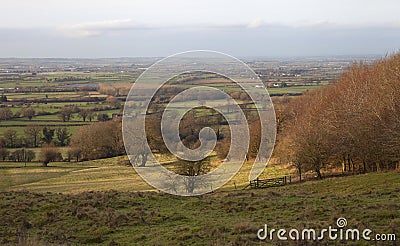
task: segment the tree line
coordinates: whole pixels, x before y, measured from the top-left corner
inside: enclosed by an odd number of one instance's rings
[[[97,118],[97,120],[101,121],[105,121],[109,119],[105,113],[96,113],[97,111],[101,111],[117,109],[122,109],[122,106],[119,100],[115,97],[109,96],[105,101],[110,105],[102,106],[97,106],[92,108],[82,109],[75,105],[67,105],[58,111],[53,113],[41,110],[37,112],[33,107],[29,106],[23,108],[13,113],[10,107],[4,106],[0,108],[0,120],[9,120],[18,118],[25,117],[31,120],[36,116],[45,115],[57,115],[60,120],[64,122],[67,122],[74,118],[74,114],[85,122],[87,120],[91,121]]]
[[[395,55],[387,59],[379,61],[372,65],[366,65],[362,63],[358,63],[351,66],[348,71],[344,73],[335,84],[308,92],[304,95],[285,103],[281,107],[277,107],[278,125],[278,139],[276,153],[282,160],[290,162],[297,170],[300,175],[308,171],[313,171],[321,179],[323,170],[329,168],[338,169],[344,172],[368,172],[399,168],[400,158],[400,55]]]
[[[44,126],[34,125],[29,125],[25,127],[23,136],[20,136],[17,131],[13,129],[9,129],[4,132],[3,136],[0,140],[0,147],[7,148],[15,148],[30,147],[34,148],[42,146],[44,144],[53,144],[57,146],[63,147],[68,145],[71,137],[71,133],[69,132],[68,128],[64,127],[60,127],[54,128]]]

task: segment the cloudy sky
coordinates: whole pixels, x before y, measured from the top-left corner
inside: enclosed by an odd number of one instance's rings
[[[119,57],[164,56],[188,50],[199,49],[217,50],[236,56],[264,56],[268,57],[343,55],[361,55],[374,54],[383,55],[397,51],[400,47],[400,0],[249,0],[244,1],[220,0],[85,0],[78,1],[65,0],[2,0],[0,10],[0,57]]]

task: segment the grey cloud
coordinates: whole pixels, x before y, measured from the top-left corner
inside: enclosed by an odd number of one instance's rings
[[[279,25],[266,24],[256,25],[250,28],[243,25],[221,27],[176,27],[160,28],[152,27],[144,28],[127,21],[102,25],[84,25],[76,26],[76,30],[97,30],[98,38],[71,38],[77,36],[70,36],[60,35],[59,30],[45,29],[0,29],[0,57],[110,57],[165,56],[192,49],[203,49],[216,50],[236,56],[305,56],[328,55],[352,55],[379,54],[383,55],[387,52],[392,52],[400,49],[400,29],[392,26],[368,27],[369,28],[348,27],[344,28],[333,25],[323,24],[304,27],[291,27]],[[113,35],[104,35],[112,32]]]
[[[56,29],[61,32],[67,36],[72,37],[89,37],[98,36],[112,32],[121,31],[128,31],[134,29],[141,28],[145,27],[133,22],[131,19],[123,19],[121,20],[110,20],[95,22],[88,22],[76,24],[66,25],[61,26]]]

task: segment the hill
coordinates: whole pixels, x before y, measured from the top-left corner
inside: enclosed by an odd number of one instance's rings
[[[336,225],[337,218],[342,217],[347,219],[349,228],[370,229],[375,233],[395,233],[399,236],[400,220],[400,176],[398,172],[372,173],[343,178],[333,178],[290,185],[283,187],[258,190],[219,191],[199,197],[179,197],[156,192],[125,192],[112,190],[101,192],[84,192],[73,194],[49,193],[36,193],[25,191],[0,193],[0,244],[11,245],[18,243],[32,245],[48,243],[61,244],[126,245],[249,245],[258,244],[257,231],[267,223],[271,228],[325,228]],[[266,243],[279,244],[278,240]]]

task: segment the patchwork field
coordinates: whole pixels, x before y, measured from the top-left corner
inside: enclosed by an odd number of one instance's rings
[[[348,228],[371,229],[374,235],[378,233],[397,234],[397,241],[372,243],[376,245],[398,245],[400,241],[400,174],[397,166],[389,171],[367,170],[375,173],[333,178],[333,174],[341,175],[341,161],[319,168],[325,178],[317,181],[314,167],[303,170],[307,182],[299,182],[295,169],[292,165],[269,164],[259,179],[276,178],[286,176],[293,182],[285,186],[253,190],[247,187],[251,164],[247,163],[241,168],[240,172],[221,188],[213,193],[195,197],[179,197],[159,192],[142,180],[129,163],[127,157],[99,158],[122,155],[123,148],[117,148],[122,138],[110,131],[120,128],[109,125],[99,131],[81,131],[80,141],[60,141],[59,136],[49,134],[48,130],[60,130],[68,128],[63,140],[74,137],[79,127],[101,121],[109,121],[113,117],[119,119],[132,82],[155,61],[118,60],[111,64],[103,60],[67,60],[56,66],[49,60],[44,59],[41,63],[31,66],[39,61],[23,61],[17,66],[7,65],[0,77],[1,105],[0,138],[2,142],[3,160],[0,165],[0,245],[246,245],[372,245],[371,242],[340,241],[288,242],[273,240],[260,241],[257,237],[257,231],[268,224],[269,228],[301,229],[308,228],[322,229],[336,226],[337,219],[341,217],[348,219]],[[255,61],[248,63],[253,67],[273,98],[276,109],[303,93],[331,83],[337,79],[339,75],[353,60],[321,60],[271,62]],[[216,75],[194,73],[189,76],[177,76],[171,81],[170,93],[200,85],[212,86],[235,95],[235,100],[242,105],[249,119],[254,118],[254,105],[248,104],[246,95],[240,92],[240,88],[224,82]],[[179,111],[188,106],[225,106],[226,100],[204,97],[192,102],[180,100],[169,105]],[[224,135],[228,127],[211,118],[216,116],[209,109],[200,108],[192,118],[208,118],[209,123]],[[156,118],[158,111],[173,97],[165,93],[148,112]],[[178,169],[174,160],[160,150],[155,150],[163,163],[170,170]],[[186,128],[184,139],[188,144],[196,144],[189,141],[199,126],[194,119]],[[210,157],[210,171],[225,158],[216,154]],[[140,114],[144,104],[140,103],[142,95],[138,95],[131,106]],[[43,167],[39,159],[46,155],[50,155],[48,167]],[[81,162],[66,162],[67,156],[81,160],[98,159]],[[349,175],[359,172],[361,168],[350,170],[350,156],[348,170],[343,170]],[[85,156],[77,151],[91,145]],[[255,84],[249,90],[259,91],[261,85]],[[36,156],[28,161],[27,152]],[[51,154],[61,154],[62,158],[51,157]],[[39,130],[37,136],[29,130]],[[99,156],[92,154],[105,153],[109,155]],[[93,124],[91,130],[102,124]],[[261,136],[256,130],[252,136]],[[89,144],[82,140],[93,139]],[[16,158],[17,152],[21,155],[25,157]],[[68,155],[73,150],[77,155]]]

